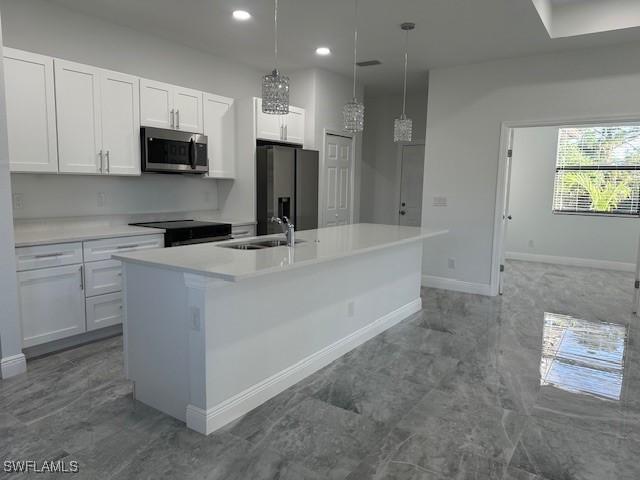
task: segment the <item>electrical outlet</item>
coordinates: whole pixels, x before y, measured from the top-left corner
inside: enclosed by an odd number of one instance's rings
[[[13,205],[14,209],[18,210],[23,208],[24,207],[23,198],[23,194],[21,193],[14,193],[13,196]]]
[[[355,314],[355,305],[354,301],[350,301],[347,306],[347,311],[348,317],[353,317]]]
[[[194,331],[199,332],[201,328],[200,310],[196,307],[191,307],[190,311],[191,315],[191,329]]]
[[[104,207],[106,203],[106,196],[104,192],[98,192],[97,197],[97,206],[100,208]]]
[[[454,270],[456,267],[456,260],[453,258],[448,258],[448,263],[447,261],[448,267],[448,268]]]

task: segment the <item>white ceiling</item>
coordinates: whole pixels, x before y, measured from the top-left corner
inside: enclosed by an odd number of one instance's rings
[[[359,60],[379,59],[383,65],[360,69],[361,79],[371,93],[396,92],[401,88],[403,35],[398,25],[408,20],[418,25],[411,35],[410,60],[410,84],[414,87],[424,85],[427,69],[538,53],[640,41],[640,27],[569,38],[551,39],[531,0],[360,0],[360,37]],[[273,0],[47,0],[110,21],[257,67],[267,72],[273,65]],[[312,67],[321,67],[346,75],[351,75],[353,4],[350,0],[280,0],[280,67],[283,72]],[[238,8],[249,10],[254,16],[249,22],[232,21],[231,12]],[[334,53],[328,57],[317,57],[313,51],[320,45],[329,46]]]

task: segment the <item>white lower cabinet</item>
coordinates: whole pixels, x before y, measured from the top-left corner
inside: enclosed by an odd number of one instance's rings
[[[18,273],[20,310],[23,338],[23,347],[30,347],[122,323],[122,262],[110,259],[114,253],[137,251],[163,247],[163,234],[152,234],[68,243],[16,248]]]
[[[87,331],[91,331],[110,326],[117,325],[122,323],[122,313],[123,309],[122,296],[121,292],[86,298],[86,325]]]
[[[122,291],[122,269],[121,262],[114,260],[105,260],[103,261],[93,262],[85,264],[85,272],[86,296],[89,297],[118,292]]]
[[[23,347],[28,347],[52,341],[85,332],[85,303],[84,282],[82,272],[82,264],[65,266],[18,272],[20,313],[22,321],[23,341]]]

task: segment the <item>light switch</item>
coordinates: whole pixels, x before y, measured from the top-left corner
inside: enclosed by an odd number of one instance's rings
[[[23,203],[23,194],[19,193],[14,193],[13,196],[13,205],[14,209],[18,210],[23,208],[24,204]]]

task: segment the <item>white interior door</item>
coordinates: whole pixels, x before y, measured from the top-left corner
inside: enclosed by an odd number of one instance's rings
[[[173,87],[167,84],[146,79],[140,79],[140,102],[141,124],[145,126],[170,129],[174,127],[175,113],[173,105]]]
[[[325,193],[324,197],[325,209],[324,217],[326,226],[344,225],[352,222],[352,178],[353,170],[352,139],[338,135],[326,134],[325,139]]]
[[[85,65],[55,59],[55,82],[59,161],[59,172],[64,173],[103,173],[101,154],[102,143],[101,132],[100,69]]]
[[[203,102],[203,94],[199,91],[174,86],[175,129],[197,133],[203,133],[203,112],[202,108]]]
[[[6,103],[10,167],[12,172],[58,172],[58,166],[55,108],[53,58],[4,47],[4,56]]]
[[[512,128],[509,133],[508,146],[506,161],[505,176],[504,209],[502,219],[503,230],[501,239],[500,258],[499,287],[499,295],[503,294],[505,266],[506,243],[508,224],[512,217],[510,211],[510,197],[511,175],[512,166],[513,146],[514,131]]]
[[[399,225],[408,226],[420,226],[422,213],[423,181],[424,174],[425,146],[416,144],[416,145],[402,145],[401,166],[400,203],[399,214]]]
[[[139,80],[135,77],[115,72],[103,71],[101,84],[102,102],[102,129],[103,147],[105,158],[105,173],[117,175],[140,175],[141,171],[139,134],[140,128],[139,101]]]

